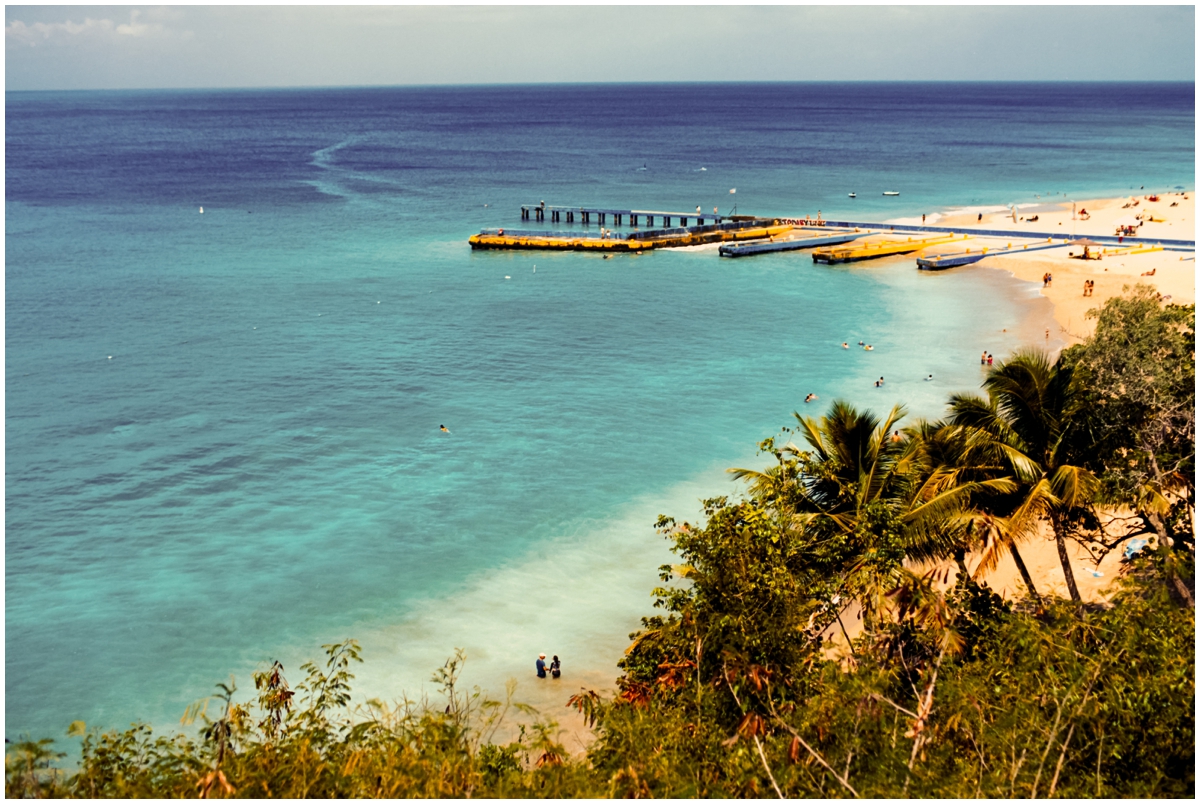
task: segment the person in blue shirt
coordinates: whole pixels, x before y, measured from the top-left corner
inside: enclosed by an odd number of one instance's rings
[[[546,667],[546,654],[542,652],[536,662],[536,667],[537,677],[542,678],[547,678]]]

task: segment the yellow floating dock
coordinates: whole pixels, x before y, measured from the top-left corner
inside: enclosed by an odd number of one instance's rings
[[[1154,245],[1138,245],[1101,249],[1100,253],[1106,256],[1122,256],[1156,252],[1164,250],[1162,245],[1156,244]]]
[[[603,238],[594,236],[539,235],[526,233],[510,234],[483,232],[469,237],[469,243],[473,249],[536,249],[614,252],[632,252],[662,248],[672,248],[735,241],[754,240],[779,236],[792,230],[792,225],[765,225],[731,230],[699,231],[640,238],[634,233],[626,237]]]
[[[889,240],[823,248],[813,251],[813,260],[818,263],[831,264],[865,260],[917,251],[930,246],[964,241],[970,239],[970,235],[958,235],[951,233],[950,235],[928,238],[908,238],[904,240]]]

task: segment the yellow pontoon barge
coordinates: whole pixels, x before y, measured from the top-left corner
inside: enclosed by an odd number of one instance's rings
[[[904,240],[889,240],[858,243],[851,245],[822,248],[813,252],[813,260],[817,263],[832,264],[872,259],[887,256],[910,253],[931,246],[966,240],[969,236],[952,234],[930,238],[908,238]]]
[[[778,236],[791,231],[793,226],[765,219],[678,228],[603,234],[558,231],[486,229],[468,239],[472,249],[537,249],[609,252],[633,252],[662,248],[673,248],[724,242],[755,240]]]

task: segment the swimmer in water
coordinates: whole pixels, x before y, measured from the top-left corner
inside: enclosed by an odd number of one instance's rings
[[[934,375],[930,374],[924,379],[927,381],[931,381],[933,380],[933,376]]]
[[[884,378],[881,376],[877,382],[876,380],[875,387],[882,387],[884,384]]]
[[[806,397],[804,401],[806,404],[819,398],[815,393],[809,393]]]
[[[439,429],[441,430],[439,431],[446,433],[450,433],[449,429],[444,425],[440,425]]]
[[[856,344],[860,346],[866,345],[863,343],[865,342],[861,340]]]
[[[873,346],[869,344],[868,344],[864,346],[864,350],[869,351],[873,350]]]
[[[849,347],[847,342],[844,342],[841,344],[843,349],[848,349]]]

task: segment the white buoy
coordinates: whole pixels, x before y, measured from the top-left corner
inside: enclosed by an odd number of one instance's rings
[[[112,360],[114,356],[110,355],[106,357],[108,360]]]
[[[377,301],[377,304],[381,304],[381,301]]]
[[[203,206],[200,206],[199,209],[199,214],[203,214],[204,213],[204,209]]]
[[[507,275],[504,278],[507,280],[511,279],[511,276]]]

